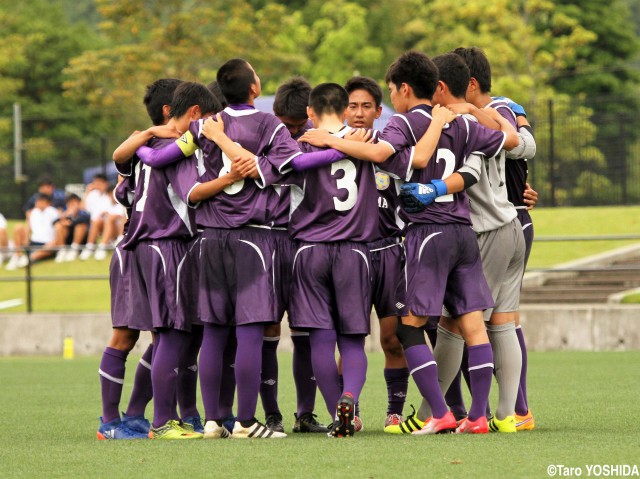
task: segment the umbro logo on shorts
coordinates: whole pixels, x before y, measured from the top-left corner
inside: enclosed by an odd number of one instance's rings
[[[401,309],[406,306],[403,303],[397,302],[395,305],[397,309]]]

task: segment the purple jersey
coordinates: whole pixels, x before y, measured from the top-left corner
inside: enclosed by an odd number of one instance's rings
[[[310,242],[335,242],[340,241],[369,242],[375,240],[379,235],[375,170],[373,164],[352,158],[348,158],[316,169],[291,173],[291,211],[289,230],[292,238]],[[321,149],[302,142],[302,147],[308,151],[317,151]],[[345,126],[336,136],[342,137],[351,129]]]
[[[293,157],[301,154],[298,144],[291,136],[284,124],[273,115],[253,109],[235,110],[227,107],[221,114],[225,133],[231,140],[257,155],[257,163],[260,179],[254,180],[249,178],[235,183],[201,205],[197,211],[198,226],[229,229],[249,225],[264,225],[271,226],[273,221],[272,215],[281,199],[275,189],[266,186],[273,184],[286,172]],[[190,124],[190,131],[203,152],[205,173],[199,181],[203,182],[215,179],[230,171],[231,161],[214,142],[207,140],[202,134],[203,119]]]
[[[184,174],[192,158],[174,164],[162,169],[154,169],[141,163],[138,158],[134,157],[131,162],[124,165],[116,165],[121,173],[129,175],[133,172],[136,179],[135,194],[129,221],[129,228],[123,242],[123,249],[133,249],[137,243],[144,240],[167,239],[171,238],[184,239],[191,238],[195,233],[195,213],[193,209],[188,207],[186,203],[191,183],[189,175]],[[158,149],[174,142],[174,139],[163,139],[153,138],[148,144],[151,148]]]
[[[463,166],[468,156],[474,153],[492,158],[501,150],[506,137],[503,132],[489,129],[461,117],[446,125],[441,134],[437,150],[425,169],[412,170],[411,164],[415,143],[424,135],[431,121],[432,106],[418,105],[404,114],[397,114],[392,117],[383,132],[380,141],[388,143],[396,153],[380,167],[396,175],[401,179],[412,182],[428,183],[433,179],[444,179]],[[465,192],[440,196],[423,211],[410,214],[401,209],[400,217],[405,223],[471,224],[468,199]]]

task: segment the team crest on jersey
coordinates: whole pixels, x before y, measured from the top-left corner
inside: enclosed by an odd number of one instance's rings
[[[390,183],[390,179],[389,175],[383,172],[378,171],[375,175],[376,182],[376,186],[378,190],[385,190],[389,187]]]

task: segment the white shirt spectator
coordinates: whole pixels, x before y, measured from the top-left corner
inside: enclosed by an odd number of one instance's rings
[[[91,190],[85,197],[85,208],[90,214],[92,222],[104,216],[110,210],[112,202],[108,194],[96,190]]]
[[[58,210],[52,206],[49,206],[42,210],[35,208],[31,211],[29,219],[29,224],[31,232],[30,242],[46,244],[54,241],[55,237],[54,221],[59,217]]]

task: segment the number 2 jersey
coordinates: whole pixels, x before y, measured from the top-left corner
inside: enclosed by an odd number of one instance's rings
[[[479,155],[491,158],[500,152],[506,137],[503,132],[489,129],[460,116],[443,128],[436,151],[425,169],[412,169],[412,163],[416,143],[425,133],[431,122],[431,106],[422,104],[413,108],[406,113],[393,115],[383,131],[379,141],[388,144],[396,153],[382,164],[381,168],[408,182],[428,183],[435,179],[444,179],[462,167],[471,155]],[[400,209],[400,218],[406,223],[429,223],[444,224],[455,223],[471,225],[469,203],[467,194],[463,192],[441,196],[422,211],[415,213],[407,213],[404,209]]]
[[[290,236],[296,240],[311,242],[335,242],[339,241],[368,242],[375,240],[379,236],[378,215],[378,193],[376,187],[374,164],[352,158],[346,158],[320,168],[291,173],[287,179],[291,189],[291,211],[289,223]],[[301,142],[301,147],[306,151],[317,151],[322,149]],[[342,138],[351,128],[345,127],[334,135]]]

